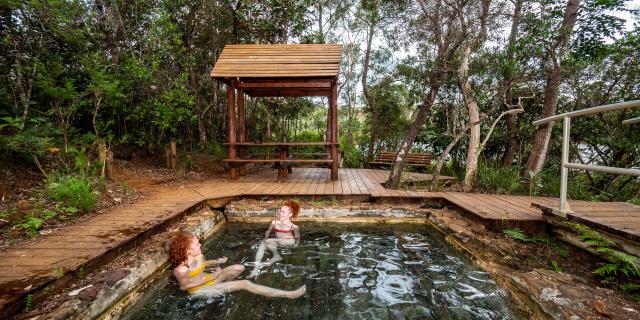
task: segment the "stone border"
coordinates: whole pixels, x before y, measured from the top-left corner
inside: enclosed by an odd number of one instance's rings
[[[112,285],[102,285],[93,300],[88,303],[83,303],[79,297],[70,297],[69,292],[73,287],[61,291],[66,299],[58,307],[44,315],[38,315],[30,319],[118,319],[123,311],[129,306],[134,304],[140,297],[140,290],[150,283],[158,275],[169,266],[168,242],[170,239],[162,238],[165,242],[158,251],[152,253],[133,268],[122,268],[101,273],[92,274],[92,276],[98,277],[103,274],[115,271],[127,271],[125,275]],[[168,228],[158,235],[172,235],[179,230],[189,231],[201,239],[205,239],[211,236],[226,224],[227,220],[223,212],[203,208],[188,216],[181,222]],[[73,292],[78,296],[86,289],[97,283],[92,284],[78,289]],[[142,246],[147,241],[158,241],[151,237],[144,240]]]
[[[477,248],[466,241],[474,237],[460,229],[458,225],[443,223],[428,209],[395,207],[384,209],[361,208],[356,206],[351,208],[301,208],[301,215],[295,221],[309,221],[335,223],[418,223],[428,225],[443,235],[446,241],[472,258],[475,264],[486,271],[491,273],[500,286],[510,293],[510,298],[519,312],[526,314],[533,319],[558,319],[575,314],[569,310],[580,306],[585,307],[584,303],[577,305],[571,303],[571,308],[567,310],[567,295],[563,296],[564,291],[551,283],[538,279],[559,280],[567,286],[576,286],[569,275],[559,276],[546,270],[535,270],[528,272],[520,272],[495,262],[481,258]],[[130,269],[130,273],[111,287],[103,288],[92,303],[77,311],[69,318],[76,319],[98,318],[103,319],[117,319],[141,298],[141,292],[169,267],[167,250],[161,250],[135,268]],[[227,222],[261,223],[272,220],[277,209],[273,208],[249,211],[238,208],[231,201],[243,199],[243,197],[231,197],[222,199],[206,200],[209,207],[224,208],[224,212],[205,210],[186,216],[186,229],[192,232],[202,239],[206,239],[216,232]],[[471,221],[464,213],[461,218]]]

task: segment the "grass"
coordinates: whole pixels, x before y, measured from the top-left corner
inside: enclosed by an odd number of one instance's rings
[[[520,168],[516,166],[502,167],[497,161],[481,161],[478,166],[477,181],[478,187],[487,192],[502,194],[513,194],[522,192],[522,184],[520,180]]]

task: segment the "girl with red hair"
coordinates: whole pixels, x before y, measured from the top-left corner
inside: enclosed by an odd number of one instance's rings
[[[282,297],[293,299],[302,296],[306,290],[305,285],[294,291],[286,291],[255,284],[247,280],[233,280],[237,277],[244,271],[244,267],[238,264],[229,266],[222,269],[217,265],[225,263],[228,259],[224,257],[214,260],[205,260],[200,248],[201,246],[197,237],[189,233],[180,233],[172,242],[170,248],[170,256],[173,268],[173,273],[180,285],[180,289],[196,296],[209,296],[220,295],[240,290],[245,290],[250,292],[268,297]],[[211,265],[216,265],[212,273],[204,272],[204,268]]]
[[[283,206],[279,210],[275,219],[271,223],[265,234],[265,238],[261,243],[256,254],[254,269],[247,278],[254,278],[259,274],[265,249],[269,249],[273,255],[265,264],[272,264],[282,259],[278,252],[278,247],[298,247],[300,239],[299,227],[291,222],[291,218],[297,217],[300,211],[300,205],[294,201],[290,200],[285,202]],[[269,238],[272,229],[275,233],[275,238]]]

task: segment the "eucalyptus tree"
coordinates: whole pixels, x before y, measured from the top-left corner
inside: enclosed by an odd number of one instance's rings
[[[513,98],[512,93],[513,87],[517,85],[521,72],[520,64],[516,56],[516,46],[518,42],[521,21],[524,7],[525,7],[524,0],[513,0],[513,9],[511,17],[511,26],[505,51],[504,58],[500,60],[501,77],[499,87],[499,92],[497,98],[499,104],[503,102],[511,104]],[[517,122],[516,115],[510,114],[506,116],[506,127],[509,138],[501,161],[503,167],[511,166],[513,162],[515,154],[519,147],[518,142]]]
[[[543,33],[538,39],[545,49],[545,54],[546,58],[543,65],[546,70],[546,82],[544,90],[544,98],[543,109],[541,115],[542,118],[554,115],[557,107],[559,95],[559,90],[563,77],[563,73],[565,61],[569,52],[569,47],[571,36],[578,17],[578,13],[580,6],[580,0],[568,0],[562,9],[558,8],[556,3],[553,10],[548,11],[548,5],[555,5],[549,1],[542,1],[539,9],[543,16],[539,23],[547,25],[536,30],[538,32],[545,30],[552,30],[552,33]],[[533,143],[532,150],[527,163],[526,169],[531,175],[535,175],[539,173],[543,166],[545,161],[553,124],[551,123],[538,127]],[[558,27],[547,29],[549,25],[555,22],[560,14],[562,14],[562,20]]]
[[[369,83],[371,80],[375,81],[381,79],[385,75],[376,74],[373,78],[369,73],[371,66],[373,51],[373,43],[377,36],[385,33],[394,24],[398,23],[399,17],[404,11],[406,5],[403,0],[395,1],[369,0],[360,0],[353,14],[353,19],[350,27],[356,29],[363,30],[366,45],[364,51],[361,72],[361,80],[362,90],[371,114],[369,145],[367,155],[367,163],[372,160],[378,133],[378,123],[381,111],[379,107],[374,100]]]
[[[344,19],[348,16],[350,8],[353,4],[353,0],[323,0],[319,1],[310,1],[310,5],[307,14],[307,18],[309,24],[301,42],[306,43],[324,43],[336,41],[339,32],[338,29],[343,26]]]
[[[423,84],[427,89],[422,97],[422,101],[412,116],[412,124],[407,133],[405,138],[400,147],[397,158],[391,169],[390,175],[385,187],[395,189],[399,187],[402,171],[406,157],[410,150],[436,99],[441,86],[450,74],[450,66],[464,39],[460,26],[457,12],[446,4],[446,0],[438,0],[431,2],[418,0],[418,7],[410,10],[417,13],[411,21],[409,32],[413,39],[418,39],[417,48],[417,53],[424,62]]]

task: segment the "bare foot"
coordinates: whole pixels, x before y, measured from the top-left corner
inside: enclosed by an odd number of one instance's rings
[[[278,256],[275,256],[273,257],[267,261],[266,260],[265,265],[270,265],[274,263],[282,260],[282,257]]]
[[[288,296],[286,298],[293,299],[297,298],[305,294],[306,290],[306,285],[304,285],[299,288],[299,289],[292,291],[290,291]]]

